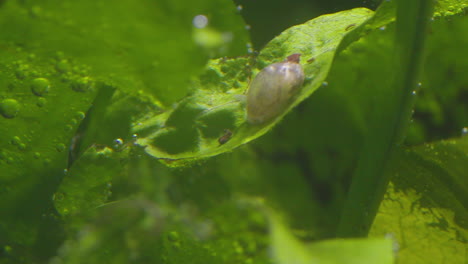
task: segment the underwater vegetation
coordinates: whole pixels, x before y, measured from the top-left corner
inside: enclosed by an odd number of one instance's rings
[[[468,259],[468,27],[467,0],[384,0],[373,9],[359,7],[311,16],[280,31],[267,41],[259,33],[248,7],[230,1],[134,0],[13,0],[0,2],[0,264],[43,263],[247,263],[309,264],[368,263],[466,263]]]

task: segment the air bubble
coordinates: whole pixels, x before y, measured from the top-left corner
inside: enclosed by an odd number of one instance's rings
[[[14,99],[5,99],[0,102],[0,113],[3,117],[8,118],[12,118],[16,117],[20,109],[20,104]]]
[[[39,107],[43,107],[47,102],[47,100],[45,98],[41,97],[40,97],[36,103],[37,106]]]
[[[205,28],[208,24],[208,18],[204,15],[198,15],[194,17],[192,23],[194,27],[199,28]]]
[[[83,112],[77,112],[75,116],[76,116],[77,119],[81,121],[82,120],[85,118],[85,113]]]
[[[29,76],[29,65],[25,64],[19,64],[17,69],[15,71],[15,76],[19,79],[24,79]]]
[[[92,86],[93,86],[92,80],[88,77],[82,77],[82,78],[75,80],[72,82],[71,87],[74,91],[79,92],[86,92],[92,90]]]
[[[461,132],[462,136],[467,136],[468,134],[468,127],[463,127]]]
[[[63,59],[56,63],[55,67],[58,72],[62,73],[66,73],[70,71],[71,67],[68,62],[67,60]]]
[[[63,144],[61,143],[56,145],[56,150],[59,152],[63,152],[65,150],[66,146]]]
[[[48,93],[50,87],[50,83],[48,79],[44,78],[37,78],[33,80],[31,84],[31,89],[34,94],[38,96],[43,96],[47,93]]]
[[[14,136],[11,141],[10,143],[13,145],[18,146],[21,144],[21,140],[20,137],[16,136]]]

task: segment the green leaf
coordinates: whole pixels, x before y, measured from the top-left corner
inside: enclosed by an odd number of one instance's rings
[[[0,133],[2,137],[0,144],[0,214],[2,221],[0,229],[5,239],[11,242],[29,246],[35,243],[39,236],[49,237],[49,234],[41,234],[37,227],[55,221],[43,216],[54,215],[51,205],[51,196],[58,185],[67,167],[68,147],[79,124],[83,119],[102,83],[96,81],[90,76],[86,66],[72,60],[68,63],[73,69],[73,74],[65,79],[63,75],[55,66],[59,58],[45,58],[16,45],[5,43],[0,41],[0,108],[2,112],[0,116]],[[80,89],[76,89],[75,84],[85,79],[87,84]],[[50,238],[52,246],[54,239]]]
[[[109,107],[110,98],[116,89],[118,99],[130,95],[139,100],[126,100],[124,109],[134,114],[141,106],[131,108],[133,102],[143,103],[159,110],[185,96],[189,89],[188,83],[191,78],[201,72],[210,56],[236,56],[245,53],[248,39],[244,24],[233,3],[228,1],[218,2],[206,0],[189,3],[185,1],[90,1],[58,1],[14,1],[0,2],[0,122],[0,197],[1,217],[0,232],[7,243],[28,252],[34,246],[37,259],[47,259],[56,252],[54,247],[62,235],[51,198],[65,173],[71,144],[73,161],[91,145],[116,134],[128,132],[130,116],[127,111],[124,119],[108,119],[99,124],[93,117],[115,117],[120,110],[122,99]],[[199,36],[192,20],[198,15],[204,15],[210,20],[206,29],[213,33],[210,38]],[[78,137],[74,135],[89,109],[100,89],[106,90],[104,98],[99,99],[100,108],[91,112],[85,123],[92,124],[79,131]],[[84,142],[71,141],[88,133],[95,138],[85,138]],[[205,45],[215,37],[218,41],[213,45]],[[46,230],[51,225],[55,225],[57,232]],[[114,120],[123,121],[117,130]],[[113,113],[105,116],[98,111],[108,111]],[[98,134],[96,129],[107,135]]]
[[[398,258],[400,263],[442,263],[447,260],[454,264],[461,264],[466,262],[465,250],[468,239],[468,182],[465,177],[468,170],[468,136],[460,139],[433,143],[411,148],[410,150],[398,152],[392,163],[391,176],[391,182],[371,230],[371,236],[378,236],[388,233],[393,235],[399,244]]]
[[[354,264],[393,263],[392,241],[388,239],[337,239],[314,242],[307,245],[299,241],[290,234],[290,232],[278,218],[269,212],[268,216],[270,223],[272,252],[275,263],[282,264],[313,264],[317,263],[326,264],[340,264],[345,263],[350,264]]]
[[[157,158],[174,160],[195,159],[212,156],[228,151],[259,137],[269,131],[288,112],[308,97],[321,86],[326,77],[334,57],[336,49],[343,37],[351,31],[350,25],[359,25],[372,16],[372,11],[363,8],[360,8],[329,15],[325,15],[298,26],[290,28],[274,39],[261,51],[254,66],[250,58],[242,57],[233,59],[225,58],[211,61],[205,72],[194,84],[195,91],[193,95],[178,103],[174,109],[137,122],[133,130],[140,135],[138,144],[142,145],[149,154]],[[246,123],[244,105],[241,98],[247,88],[251,71],[255,73],[269,64],[282,61],[289,55],[295,53],[302,53],[302,64],[307,79],[306,83],[287,110],[271,122],[257,126]],[[219,138],[225,135],[225,130],[232,131],[232,137],[224,144],[219,144]],[[184,161],[177,163],[171,162],[171,165],[182,165]]]
[[[385,192],[388,182],[385,172],[387,161],[396,147],[402,142],[410,120],[414,99],[414,94],[423,64],[424,46],[430,17],[432,13],[432,2],[423,0],[407,2],[402,0],[397,3],[397,17],[395,25],[395,37],[391,36],[378,39],[380,45],[386,48],[385,54],[381,51],[373,58],[369,58],[370,62],[367,67],[366,75],[372,74],[374,70],[368,69],[371,63],[375,67],[376,75],[371,77],[370,82],[361,80],[359,73],[352,77],[353,87],[359,82],[365,82],[366,93],[373,92],[374,96],[366,98],[369,113],[363,113],[365,125],[367,131],[356,167],[337,231],[337,235],[341,237],[366,236]],[[367,53],[369,51],[363,51],[360,55]],[[379,57],[384,59],[377,61]],[[382,79],[371,79],[377,77]]]
[[[86,212],[104,204],[108,199],[111,194],[112,181],[118,173],[124,171],[121,159],[127,155],[127,151],[121,152],[115,152],[111,149],[107,148],[101,148],[94,146],[86,151],[73,165],[68,171],[61,183],[57,191],[53,196],[55,208],[63,216],[68,216]]]
[[[160,2],[126,0],[122,1],[56,1],[8,1],[3,5],[0,23],[3,41],[10,41],[48,57],[59,51],[67,55],[55,65],[64,72],[69,70],[68,60],[73,59],[89,65],[92,73],[129,93],[140,91],[152,96],[156,103],[169,105],[186,95],[190,78],[201,71],[209,56],[223,55],[234,56],[242,54],[246,51],[247,34],[242,21],[233,4],[228,1],[216,2],[206,0],[189,3],[183,0]],[[209,29],[221,36],[228,36],[214,47],[205,47],[202,43],[198,46],[194,34],[198,31],[192,24],[193,17],[202,14],[209,18]]]

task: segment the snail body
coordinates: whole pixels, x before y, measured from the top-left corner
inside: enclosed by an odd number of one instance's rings
[[[291,100],[300,89],[304,81],[304,73],[299,61],[300,54],[292,54],[285,61],[269,65],[259,72],[250,85],[247,95],[247,121],[251,124],[261,124],[271,120],[285,110],[291,102]]]

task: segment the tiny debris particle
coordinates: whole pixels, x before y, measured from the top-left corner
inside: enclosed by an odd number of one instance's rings
[[[224,129],[224,133],[218,140],[219,144],[222,145],[229,141],[231,139],[233,132],[228,129]]]
[[[348,31],[356,26],[356,24],[354,23],[349,25],[344,29],[347,31]]]

